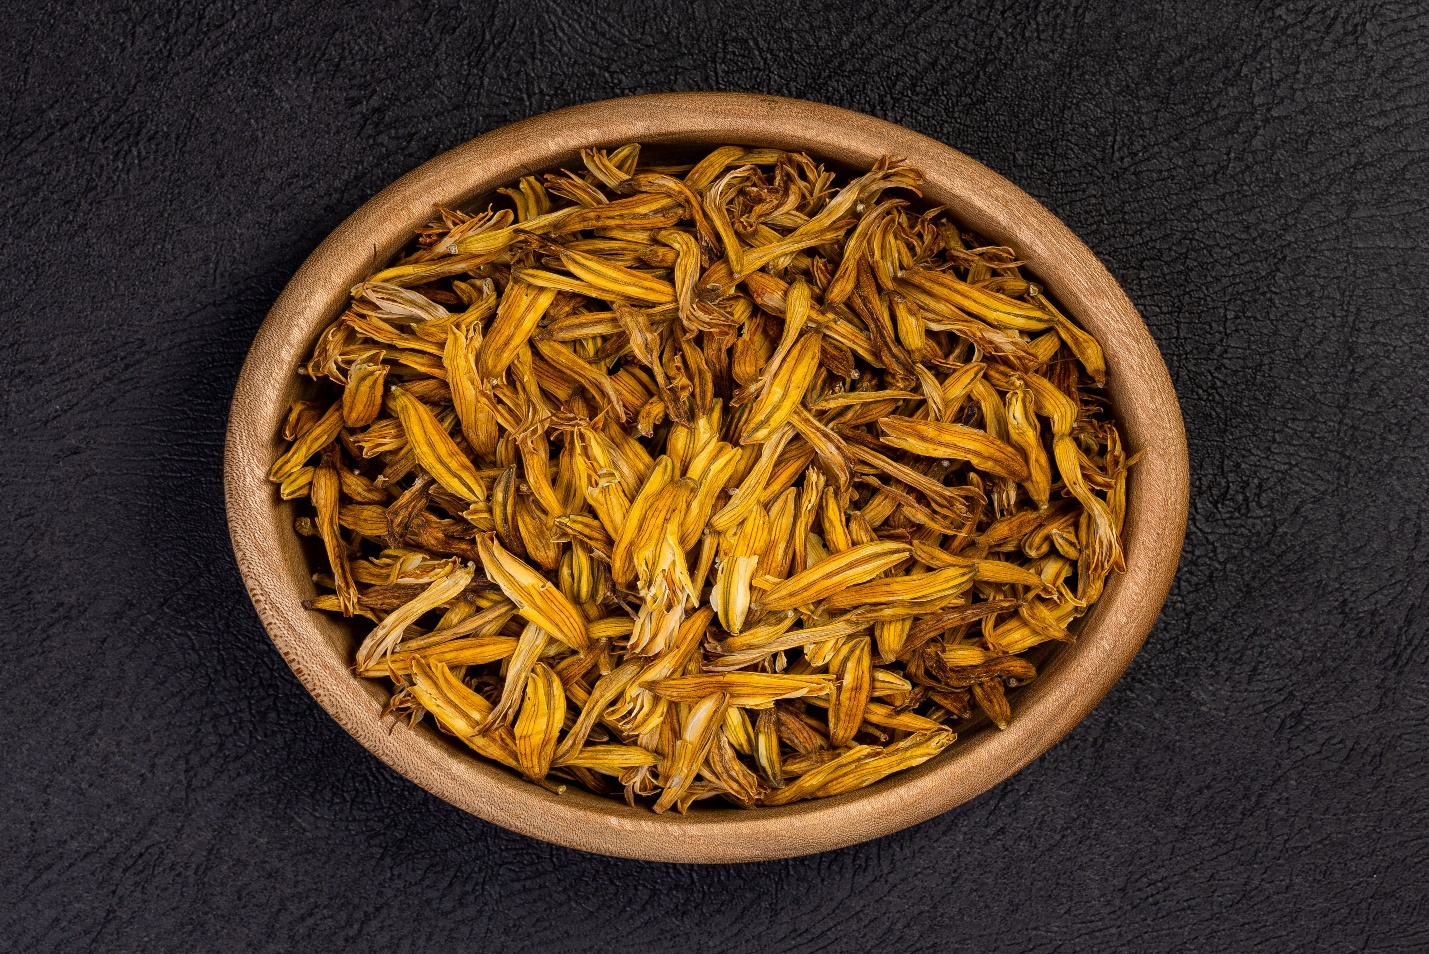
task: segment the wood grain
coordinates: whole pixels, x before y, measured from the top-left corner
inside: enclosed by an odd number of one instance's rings
[[[546,114],[483,135],[422,165],[371,199],[318,246],[275,302],[250,351],[233,398],[226,448],[225,489],[231,537],[239,566],[256,609],[278,650],[319,703],[357,740],[407,778],[469,812],[518,832],[582,850],[632,858],[685,862],[753,861],[823,851],[887,834],[952,808],[1013,774],[1048,749],[1092,709],[1130,663],[1155,620],[1177,568],[1188,506],[1188,457],[1179,406],[1162,358],[1134,307],[1093,254],[1052,214],[1015,186],[965,155],[926,137],[869,116],[808,102],[747,94],[681,93],[608,100]],[[659,816],[573,789],[557,797],[469,754],[425,724],[413,732],[380,716],[387,692],[350,672],[355,637],[342,623],[300,607],[314,593],[308,561],[292,528],[292,506],[281,502],[264,475],[278,453],[281,422],[300,385],[296,369],[320,331],[344,307],[349,289],[404,245],[436,204],[460,206],[518,177],[577,161],[580,148],[631,142],[672,145],[734,143],[796,149],[851,167],[866,167],[885,152],[900,156],[924,171],[924,196],[990,239],[1014,246],[1040,281],[1105,348],[1109,367],[1109,387],[1128,449],[1144,454],[1130,474],[1124,543],[1127,571],[1110,579],[1101,600],[1081,622],[1078,640],[1062,651],[1019,696],[1010,728],[971,733],[927,764],[859,792],[777,808],[701,810]]]

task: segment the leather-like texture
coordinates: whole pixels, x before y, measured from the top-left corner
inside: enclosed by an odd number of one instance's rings
[[[1429,721],[1426,505],[1429,487],[1423,237],[1429,229],[1429,17],[1407,4],[1288,4],[1196,12],[1175,4],[730,4],[712,8],[503,4],[481,9],[387,3],[138,9],[38,3],[10,10],[0,40],[7,373],[0,407],[4,639],[11,710],[0,729],[0,948],[27,951],[479,950],[488,951],[1417,951],[1429,946]],[[698,868],[612,860],[548,846],[473,819],[387,770],[320,711],[265,637],[233,565],[222,506],[221,458],[227,404],[244,354],[267,308],[311,248],[366,198],[428,157],[486,130],[554,107],[609,96],[670,89],[739,89],[811,98],[882,116],[958,147],[1029,190],[1097,252],[1147,318],[1179,390],[1192,453],[1192,509],[1182,568],[1161,622],[1121,682],[1064,742],[994,791],[929,822],[868,844],[792,861]]]

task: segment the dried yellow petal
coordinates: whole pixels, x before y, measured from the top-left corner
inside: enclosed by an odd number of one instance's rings
[[[864,719],[864,714],[872,691],[872,663],[869,637],[854,637],[835,652],[829,663],[830,672],[836,677],[830,702],[828,721],[830,743],[835,746],[845,745],[852,741]]]
[[[715,674],[667,678],[645,684],[649,690],[670,701],[691,703],[696,702],[712,693],[722,693],[728,696],[730,704],[750,708],[762,708],[771,705],[778,699],[795,698],[811,694],[824,695],[830,691],[830,680],[824,676],[793,676],[768,673],[719,673]]]
[[[479,729],[491,707],[485,699],[462,684],[445,664],[431,663],[418,659],[414,667],[412,691],[426,710],[431,712],[442,726],[481,755],[513,768],[519,768],[514,739],[506,732],[484,733]]]
[[[342,405],[340,401],[333,404],[325,414],[295,441],[290,449],[277,459],[269,470],[268,479],[273,482],[281,483],[298,471],[316,453],[335,439],[342,426]]]
[[[477,376],[479,381],[489,381],[499,378],[515,358],[518,349],[528,341],[542,316],[555,298],[556,290],[547,288],[539,288],[518,280],[513,280],[507,287],[502,297],[494,319],[477,356]]]
[[[381,410],[383,390],[388,367],[381,363],[384,353],[379,350],[364,353],[357,358],[348,372],[348,381],[343,393],[342,408],[343,421],[347,427],[363,427],[375,420]]]
[[[516,750],[521,769],[527,776],[536,779],[544,778],[549,770],[566,710],[565,693],[561,682],[550,668],[542,663],[536,663],[526,680],[525,695],[514,728]]]
[[[391,613],[367,636],[357,651],[357,664],[359,673],[376,672],[379,659],[393,649],[401,639],[406,628],[430,610],[445,604],[462,591],[473,580],[474,568],[470,565],[455,567],[449,564],[447,573],[433,582],[418,596]]]
[[[422,467],[446,490],[469,502],[485,501],[486,493],[480,477],[471,462],[460,450],[427,406],[400,388],[393,388],[388,396],[389,403],[400,421],[408,442]]]
[[[1019,481],[1026,481],[1030,477],[1026,462],[1017,450],[985,432],[959,424],[923,421],[886,416],[878,421],[884,443],[922,456],[969,461],[978,468]]]
[[[725,708],[729,705],[729,698],[720,692],[697,700],[690,712],[679,740],[675,743],[672,757],[663,766],[663,791],[653,807],[657,813],[665,811],[677,801],[691,785],[713,742],[721,724]]]
[[[579,651],[585,648],[589,640],[584,618],[556,586],[500,546],[492,533],[477,537],[477,546],[486,574],[517,607],[521,615],[573,649]]]
[[[777,611],[790,609],[824,599],[846,588],[866,581],[911,555],[911,546],[887,541],[860,545],[831,556],[826,560],[790,578],[767,592],[761,602],[767,611]]]
[[[825,600],[824,607],[828,610],[846,609],[857,606],[871,606],[894,602],[947,600],[959,595],[971,585],[976,574],[970,567],[953,567],[924,574],[915,574],[878,580],[841,590]]]
[[[339,478],[334,464],[329,460],[325,460],[313,473],[310,494],[316,513],[315,527],[323,542],[334,577],[337,596],[344,616],[350,616],[356,611],[358,596],[352,576],[346,543],[339,533]]]

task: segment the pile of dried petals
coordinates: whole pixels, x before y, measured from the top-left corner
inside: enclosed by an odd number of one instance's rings
[[[522,179],[480,215],[442,209],[398,261],[353,289],[350,307],[324,331],[303,371],[327,389],[293,407],[283,436],[293,443],[270,471],[284,498],[310,501],[296,529],[321,541],[329,565],[311,607],[372,621],[355,658],[358,674],[395,682],[392,710],[434,722],[478,753],[555,789],[570,779],[598,793],[652,798],[655,812],[718,795],[739,806],[776,805],[853,790],[935,756],[977,711],[1002,728],[1012,716],[1005,690],[1037,675],[1023,652],[1067,632],[1119,567],[1128,457],[1095,389],[1106,376],[1102,350],[1021,273],[1013,249],[986,246],[938,209],[915,211],[919,173],[888,158],[851,181],[798,154],[726,145],[689,164],[639,165],[639,146],[583,152],[584,169]]]

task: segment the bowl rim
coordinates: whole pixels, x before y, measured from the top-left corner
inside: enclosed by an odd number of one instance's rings
[[[776,859],[844,847],[922,822],[973,798],[1022,769],[1074,727],[1109,690],[1139,650],[1163,605],[1179,562],[1189,499],[1189,462],[1180,408],[1162,356],[1132,303],[1098,259],[1059,219],[1012,183],[952,147],[884,120],[820,103],[745,93],[666,93],[606,100],[556,110],[488,132],[426,161],[363,204],[314,250],[279,295],[257,333],[234,390],[225,449],[225,499],[235,557],[258,616],[281,655],[318,703],[360,743],[408,779],[462,809],[515,832],[580,850],[633,859],[707,863]],[[1012,725],[1000,732],[981,732],[925,764],[854,793],[775,808],[713,809],[658,815],[579,790],[555,795],[459,749],[424,723],[414,730],[381,715],[383,690],[355,676],[342,656],[343,638],[335,624],[300,607],[314,591],[292,527],[291,506],[280,503],[265,473],[278,452],[277,432],[297,384],[295,370],[317,333],[345,302],[349,288],[403,245],[436,204],[459,205],[521,176],[575,160],[581,147],[616,145],[633,141],[654,145],[735,143],[807,150],[827,160],[865,168],[885,152],[899,156],[924,171],[924,196],[991,240],[1014,245],[1038,279],[1103,345],[1109,365],[1109,388],[1128,447],[1144,454],[1129,476],[1125,544],[1127,571],[1109,579],[1103,597],[1082,620],[1078,636],[1023,693]]]

